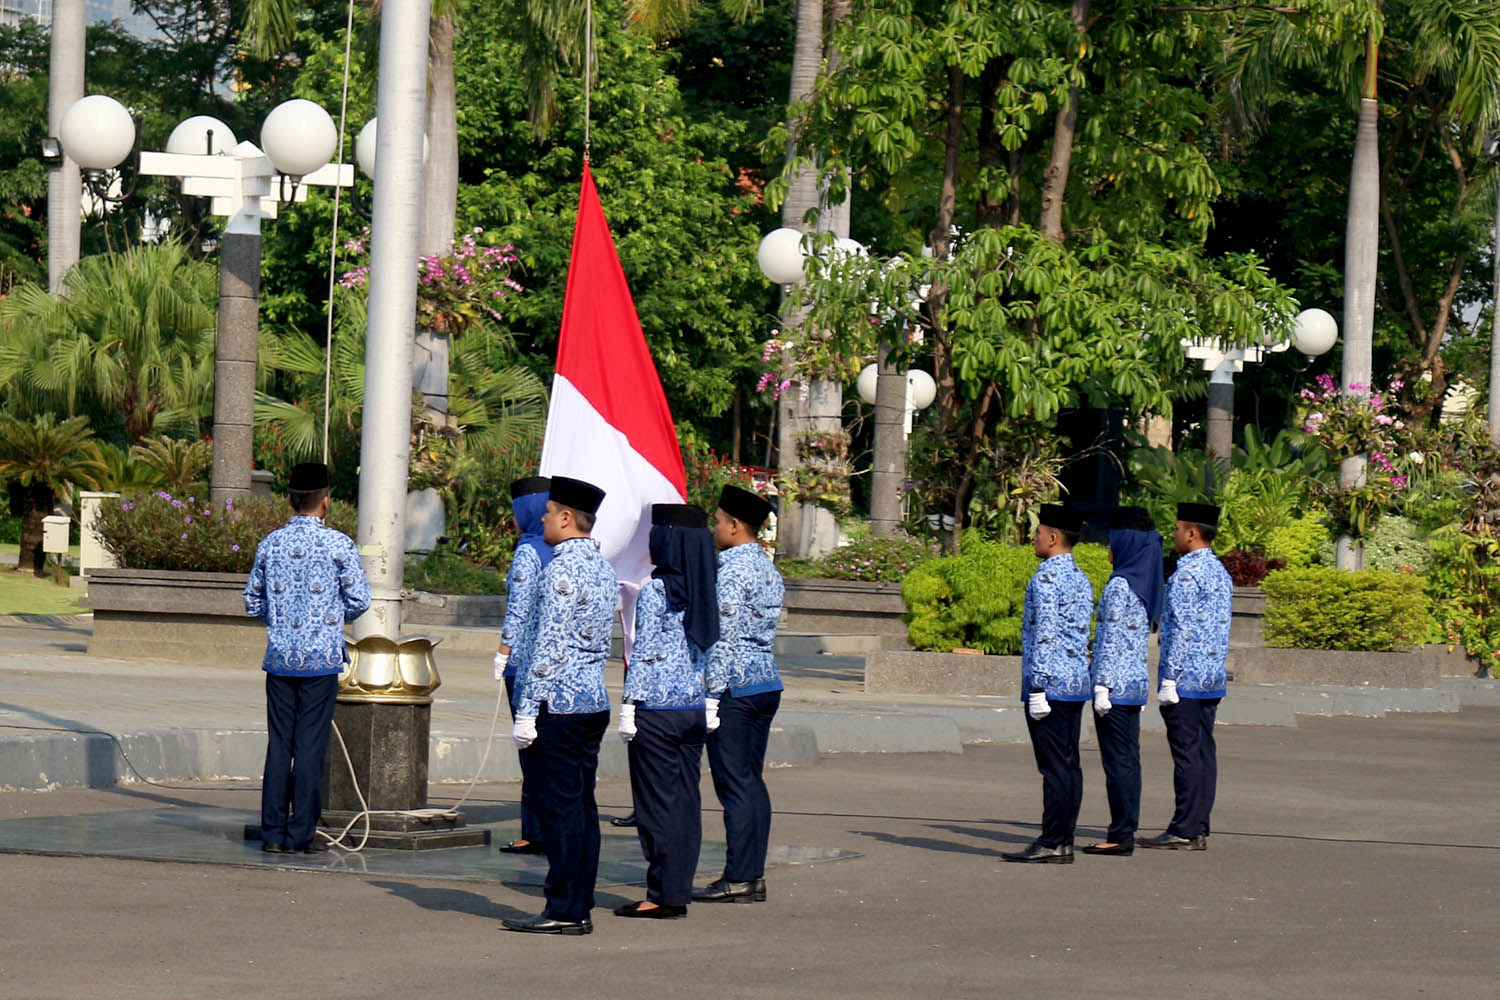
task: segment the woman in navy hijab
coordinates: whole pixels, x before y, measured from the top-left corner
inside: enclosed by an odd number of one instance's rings
[[[1147,511],[1138,507],[1121,507],[1112,514],[1108,545],[1114,569],[1098,602],[1091,670],[1094,688],[1095,730],[1105,775],[1111,821],[1105,842],[1083,847],[1084,854],[1128,856],[1134,852],[1139,816],[1141,781],[1139,745],[1140,713],[1148,694],[1147,650],[1151,631],[1159,626],[1164,605],[1163,542]]]

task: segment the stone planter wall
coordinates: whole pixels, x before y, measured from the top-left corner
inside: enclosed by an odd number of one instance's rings
[[[872,694],[981,695],[1020,697],[1021,657],[930,652],[904,650],[872,652],[866,655],[865,676],[865,691]]]
[[[1237,684],[1327,685],[1403,688],[1439,688],[1441,681],[1445,647],[1442,655],[1428,648],[1404,652],[1363,652],[1339,650],[1301,650],[1262,647],[1232,649],[1227,665]]]
[[[122,658],[144,658],[189,663],[260,663],[266,648],[264,623],[245,614],[242,596],[247,577],[235,574],[97,568],[88,578],[88,593],[79,603],[93,612],[93,627],[87,650],[92,655]],[[403,601],[403,625],[408,627],[435,626],[474,626],[499,628],[503,618],[504,598],[491,596],[441,595],[419,593]]]
[[[838,635],[875,635],[890,636],[903,643],[908,630],[901,619],[906,610],[898,584],[818,579],[792,579],[785,581],[784,613],[781,628],[783,632],[808,632]]]

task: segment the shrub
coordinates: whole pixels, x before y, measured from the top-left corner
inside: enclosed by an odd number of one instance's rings
[[[1039,563],[1031,548],[987,542],[969,542],[959,556],[931,559],[918,564],[902,582],[902,595],[908,609],[909,640],[917,649],[947,651],[957,647],[977,648],[992,654],[1017,654],[1021,648],[1021,627],[1026,586]],[[1075,560],[1090,579],[1096,597],[1109,577],[1110,567],[1106,550],[1098,545],[1079,545],[1075,550]]]
[[[1269,573],[1274,570],[1285,568],[1284,560],[1270,559],[1256,552],[1239,549],[1228,552],[1221,557],[1221,563],[1229,574],[1234,585],[1244,587],[1259,586]]]
[[[1266,544],[1266,555],[1270,558],[1282,560],[1286,568],[1301,569],[1318,563],[1320,546],[1330,541],[1328,527],[1318,515],[1309,514],[1295,519],[1284,525],[1273,530]]]
[[[409,558],[405,566],[404,583],[407,588],[445,594],[480,594],[493,595],[502,594],[505,589],[505,577],[495,569],[483,566],[440,548],[423,558]]]
[[[1429,537],[1431,567],[1426,577],[1426,588],[1440,640],[1463,647],[1468,655],[1477,659],[1496,676],[1500,678],[1500,561],[1496,560],[1497,548],[1494,539],[1466,534],[1456,524],[1433,530]]]
[[[1364,541],[1364,564],[1367,569],[1391,570],[1422,574],[1428,571],[1432,562],[1432,554],[1427,541],[1427,533],[1406,517],[1395,515],[1386,515],[1379,520]]]
[[[0,543],[18,544],[20,540],[21,523],[22,519],[18,516],[2,515],[0,519]]]
[[[249,574],[258,542],[286,522],[291,513],[285,499],[253,497],[237,502],[228,499],[218,509],[194,495],[175,497],[165,491],[132,495],[102,505],[97,526],[104,545],[124,568],[217,572]],[[349,505],[335,500],[326,523],[353,537],[357,526],[355,510]]]
[[[912,538],[887,538],[861,541],[837,548],[812,562],[816,576],[833,579],[871,581],[898,583],[921,562],[935,556],[935,549],[927,543]]]
[[[1272,572],[1262,583],[1268,600],[1264,621],[1267,644],[1280,648],[1328,649],[1386,651],[1411,648],[1426,639],[1431,621],[1419,576],[1380,570],[1349,572],[1320,567]]]

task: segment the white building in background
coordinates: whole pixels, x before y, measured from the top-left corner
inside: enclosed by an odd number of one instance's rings
[[[128,32],[142,38],[156,37],[159,33],[150,17],[134,12],[131,0],[85,0],[85,17],[87,25],[118,20]],[[52,13],[52,0],[0,0],[0,25],[15,27],[20,25],[24,20],[31,19],[43,25],[50,25]]]

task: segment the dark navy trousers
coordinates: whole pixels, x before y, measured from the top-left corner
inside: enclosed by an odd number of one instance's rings
[[[1141,706],[1114,705],[1106,715],[1094,715],[1095,732],[1106,781],[1106,792],[1111,814],[1111,820],[1106,839],[1108,843],[1133,844],[1138,827],[1141,792],[1141,776],[1139,742]]]
[[[770,726],[780,703],[781,691],[776,691],[736,697],[726,694],[719,703],[719,728],[708,738],[707,748],[715,791],[723,809],[726,838],[726,860],[724,877],[737,883],[763,878],[772,816],[771,800],[762,775]]]
[[[536,817],[530,784],[527,777],[529,749],[521,749],[517,751],[522,777],[520,800],[521,839],[532,843],[543,843],[539,823]],[[515,717],[514,700],[514,692],[515,680],[514,675],[509,675],[504,678],[508,705],[513,722]]]
[[[1217,773],[1216,745],[1213,732],[1219,698],[1197,699],[1182,697],[1178,703],[1161,707],[1174,767],[1175,812],[1167,832],[1186,838],[1210,835],[1210,816],[1216,795]]]
[[[298,849],[312,843],[321,813],[321,785],[338,688],[338,674],[309,677],[285,676],[266,673],[268,744],[262,787],[262,842]]]
[[[631,786],[637,820],[637,832],[647,863],[647,899],[662,905],[679,906],[690,904],[693,878],[696,871],[702,840],[700,777],[703,746],[707,735],[704,709],[661,710],[638,708],[635,716],[638,733],[628,745]]]
[[[532,796],[549,865],[544,887],[545,915],[556,920],[581,921],[591,916],[601,847],[595,791],[595,781],[600,744],[611,713],[553,714],[542,704],[537,719],[537,738],[528,750],[529,779],[534,785]]]
[[[1073,844],[1075,827],[1082,803],[1083,781],[1079,747],[1083,702],[1050,701],[1051,713],[1039,720],[1026,716],[1037,766],[1043,780],[1043,818],[1038,843],[1049,848]]]

